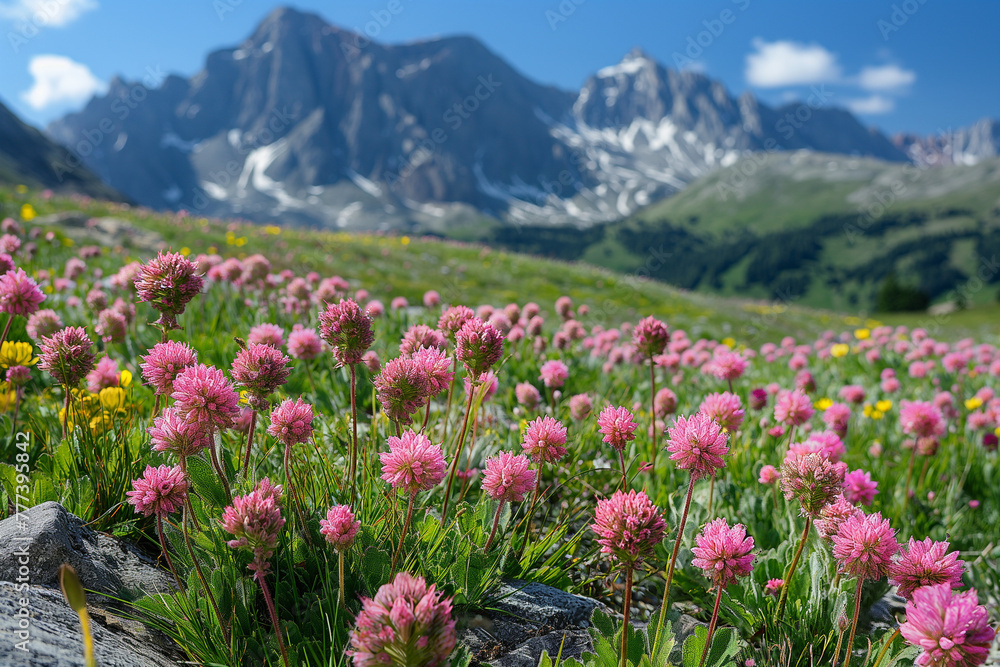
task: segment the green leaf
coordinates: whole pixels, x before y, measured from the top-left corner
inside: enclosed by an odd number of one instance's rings
[[[682,667],[698,667],[707,637],[707,628],[699,625],[695,629],[694,633],[689,636],[684,642],[682,650]]]
[[[739,652],[739,642],[737,632],[732,628],[720,628],[715,631],[709,651],[703,667],[724,667]],[[683,646],[682,661],[683,667],[698,667],[707,637],[707,628],[699,626],[695,629],[695,633],[687,638]]]
[[[187,471],[198,494],[209,503],[219,508],[225,507],[228,503],[224,488],[211,464],[199,457],[187,457]]]

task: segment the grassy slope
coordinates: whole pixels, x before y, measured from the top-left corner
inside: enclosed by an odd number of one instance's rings
[[[194,218],[181,219],[99,201],[82,202],[57,197],[47,202],[0,188],[0,205],[5,216],[14,213],[23,201],[31,201],[41,215],[79,209],[94,217],[112,215],[159,234],[171,249],[188,248],[192,254],[211,251],[240,258],[258,252],[269,256],[277,269],[292,268],[298,273],[314,269],[323,276],[338,274],[378,296],[401,295],[418,304],[425,290],[436,289],[445,301],[501,305],[514,300],[520,303],[532,300],[549,307],[559,295],[568,294],[577,305],[586,304],[590,309],[589,320],[613,325],[641,314],[655,313],[696,336],[732,337],[740,343],[756,346],[788,335],[811,336],[824,329],[872,325],[874,320],[787,304],[724,297],[679,289],[645,278],[643,269],[624,274],[582,263],[539,258],[478,245],[443,241],[428,237],[417,238],[261,227]],[[997,331],[1000,307],[990,305],[947,317],[941,324],[939,335],[948,339],[969,335],[989,336]],[[889,323],[937,323],[912,315],[888,318]],[[124,253],[138,258],[142,253],[125,247]]]
[[[526,251],[585,261],[628,273],[648,264],[651,247],[674,252],[675,259],[658,267],[654,275],[664,281],[701,291],[787,301],[850,312],[871,310],[879,283],[893,270],[908,284],[918,287],[938,301],[947,300],[977,272],[981,258],[1000,254],[1000,160],[991,160],[972,167],[925,169],[858,158],[806,153],[778,153],[752,156],[703,178],[678,194],[644,209],[629,219],[583,235],[575,231],[547,231],[550,238],[546,244],[508,239],[508,244]],[[982,305],[995,300],[999,272],[995,272],[993,286],[973,291],[969,300]]]

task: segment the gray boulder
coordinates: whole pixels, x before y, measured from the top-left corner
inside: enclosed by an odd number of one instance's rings
[[[574,595],[546,585],[509,579],[501,585],[491,610],[478,617],[462,631],[460,639],[472,652],[476,664],[490,664],[496,667],[534,667],[544,649],[554,657],[563,644],[562,656],[579,658],[584,651],[593,649],[588,630],[593,610],[599,606],[606,611],[606,607],[597,601],[583,596]]]
[[[83,641],[79,617],[67,604],[59,590],[31,585],[27,591],[16,590],[6,581],[0,585],[0,637],[4,638],[5,645],[0,653],[0,664],[13,667],[84,667]],[[94,640],[96,662],[103,667],[174,667],[184,657],[180,652],[165,650],[162,640],[139,623],[120,619],[108,622],[101,609],[93,608],[91,612],[91,629]]]
[[[157,567],[156,563],[133,546],[102,533],[98,533],[86,527],[80,519],[55,502],[45,502],[0,522],[0,541],[5,547],[0,553],[0,581],[17,582],[22,568],[26,568],[32,585],[58,587],[58,568],[66,562],[75,568],[84,587],[89,590],[121,598],[135,599],[143,595],[172,591],[175,587],[171,575]]]

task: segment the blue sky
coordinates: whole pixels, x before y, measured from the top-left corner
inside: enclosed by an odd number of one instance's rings
[[[831,104],[852,108],[864,122],[888,132],[911,131],[925,134],[963,126],[985,116],[1000,117],[1000,1],[842,0],[835,2],[770,0],[636,1],[588,0],[382,0],[343,2],[301,0],[292,6],[316,12],[332,23],[372,35],[376,41],[391,43],[462,33],[474,35],[532,79],[574,90],[594,71],[617,62],[637,45],[666,65],[697,68],[722,81],[734,95],[749,89],[769,104],[808,97],[812,85],[824,85],[832,93]],[[189,76],[199,71],[209,51],[239,44],[277,4],[257,0],[0,0],[0,99],[37,127],[77,107],[115,75],[139,81],[152,70]]]

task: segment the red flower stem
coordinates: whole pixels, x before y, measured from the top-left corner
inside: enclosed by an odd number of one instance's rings
[[[276,637],[285,667],[289,667],[289,661],[287,651],[282,636],[274,603],[263,577],[255,575],[259,583],[269,612]]]
[[[710,650],[719,614],[723,588],[720,584],[714,606],[713,613],[710,623],[706,640],[698,667],[702,667]]]
[[[467,429],[475,391],[475,386],[474,384],[469,393],[462,429],[460,433],[457,449],[451,468],[443,505],[441,520],[441,527],[445,526],[447,519],[448,504],[454,477],[461,454]]]
[[[0,346],[5,341],[11,327],[14,315],[11,312],[8,316],[7,321],[3,330],[2,334],[0,334]]]
[[[400,539],[399,544],[393,557],[391,568],[391,571],[394,575],[396,571],[396,565],[398,558],[404,547],[404,541],[410,525],[413,513],[414,497],[415,494],[411,492],[409,496],[407,513]]]
[[[340,550],[338,553],[338,558],[339,562],[338,565],[340,589],[340,605],[346,607],[345,580],[345,575],[344,562],[345,558],[344,551]]]
[[[807,517],[805,527],[801,536],[795,553],[784,579],[775,616],[775,623],[780,622],[782,618],[792,577],[799,561],[810,530],[812,517]]]
[[[887,652],[890,646],[901,633],[900,629],[896,628],[894,632],[890,637],[878,654],[875,662],[872,667],[878,667],[882,660],[882,659]]]
[[[182,593],[186,590],[175,569],[169,554],[163,530],[162,517],[158,515],[157,518],[157,530],[162,552],[168,567],[178,586],[178,590]]]
[[[431,408],[432,399],[428,399],[428,402],[426,406],[424,418],[421,427],[420,432],[422,435],[425,431],[429,420]]]
[[[626,467],[624,459],[623,449],[619,450],[620,464],[622,478],[621,483],[621,490],[624,492],[627,487],[627,478]]]
[[[858,577],[858,581],[856,591],[854,615],[846,649],[844,667],[849,667],[852,651],[854,638],[860,610],[861,595],[862,587],[864,580],[862,577]]]
[[[663,618],[666,614],[669,602],[670,587],[672,580],[687,517],[689,512],[695,481],[695,477],[692,475],[690,480],[683,512],[667,573],[665,590],[656,632],[654,639],[652,653],[655,655],[662,626]]]
[[[502,510],[506,501],[502,498],[495,513],[495,516],[490,535],[484,549],[484,553],[488,552],[495,536]],[[529,529],[530,527],[530,521],[529,523]]]
[[[250,423],[248,431],[248,441],[243,465],[241,473],[249,474],[249,467],[252,449],[253,447],[257,418],[257,413],[256,409],[252,409]]]
[[[632,579],[633,567],[630,565],[625,568],[625,588],[622,633],[620,663],[620,667],[625,667],[627,660],[628,638],[628,631],[630,627],[630,615],[632,584]]]
[[[356,493],[356,474],[358,454],[357,419],[356,388],[356,371],[354,363],[349,365],[350,377],[350,395],[352,415],[352,434],[351,457],[350,471],[351,485],[351,504],[354,504]]]

